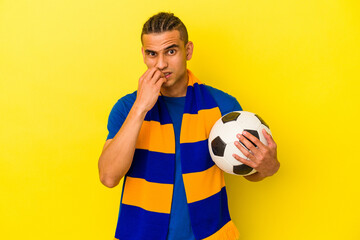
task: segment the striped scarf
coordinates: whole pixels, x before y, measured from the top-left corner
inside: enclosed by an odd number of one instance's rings
[[[175,176],[175,139],[173,125],[163,98],[160,95],[155,105],[147,114],[142,125],[137,142],[132,165],[125,177],[117,227],[114,239],[127,240],[166,240],[169,224]],[[221,113],[215,101],[203,84],[188,70],[189,79],[186,96],[180,136],[180,148],[182,173],[189,211],[192,229],[196,239],[217,240],[233,240],[238,239],[238,232],[230,217],[228,208],[227,197],[223,173],[214,163],[211,159],[208,148],[208,137],[213,124],[221,117]]]

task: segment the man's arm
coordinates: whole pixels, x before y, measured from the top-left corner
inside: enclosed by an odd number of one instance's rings
[[[140,131],[143,120],[146,114],[134,104],[127,117],[124,123],[118,132],[113,139],[107,140],[105,144],[101,155],[98,163],[100,179],[103,184],[108,187],[115,187],[120,181],[122,177],[126,174],[129,169],[131,165],[135,149],[136,142]]]
[[[257,172],[250,175],[246,176],[243,177],[249,181],[256,182],[263,180],[265,177],[266,176],[262,176],[259,172]]]
[[[161,72],[156,68],[151,68],[146,71],[143,76],[139,79],[139,83],[136,101],[130,111],[125,121],[119,131],[113,139],[107,140],[104,146],[98,162],[100,181],[106,186],[111,188],[117,186],[120,181],[130,168],[135,150],[137,139],[144,119],[147,112],[153,107],[157,100],[161,86],[166,80]]]

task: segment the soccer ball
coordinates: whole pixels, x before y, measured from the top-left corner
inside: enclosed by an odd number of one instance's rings
[[[256,172],[256,170],[238,161],[232,156],[234,153],[243,158],[248,160],[235,145],[234,142],[239,141],[236,135],[244,130],[250,133],[259,139],[263,143],[267,146],[267,142],[262,133],[262,129],[264,129],[271,135],[272,135],[268,125],[257,115],[253,113],[244,111],[234,111],[225,115],[215,122],[210,132],[208,143],[210,154],[212,159],[219,168],[226,172],[231,174],[244,176],[252,174]],[[239,143],[247,149],[247,148],[241,142]]]

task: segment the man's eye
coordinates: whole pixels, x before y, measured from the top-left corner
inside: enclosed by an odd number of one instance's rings
[[[154,52],[149,52],[148,55],[151,56],[156,56],[156,53]]]
[[[168,51],[169,55],[173,55],[177,52],[173,49],[172,49]]]

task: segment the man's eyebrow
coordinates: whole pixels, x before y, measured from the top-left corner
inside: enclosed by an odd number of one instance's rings
[[[155,51],[149,49],[145,49],[145,52],[148,53],[153,53],[154,52],[155,54]]]
[[[175,44],[174,44],[172,45],[171,45],[165,48],[164,50],[167,50],[173,48],[179,48],[179,45]]]
[[[179,48],[179,45],[175,44],[173,44],[169,46],[164,49],[165,50],[167,50],[173,48]],[[156,51],[148,49],[143,50],[147,53],[156,53]]]

